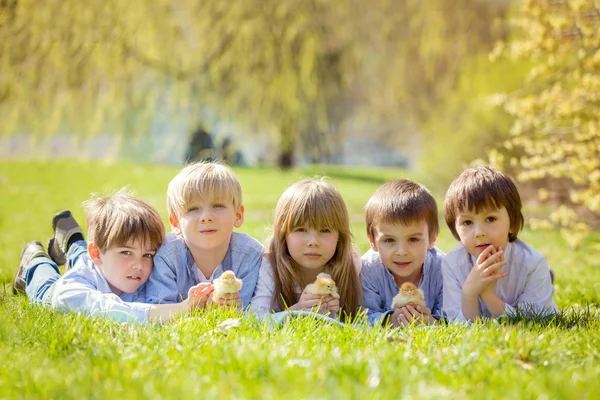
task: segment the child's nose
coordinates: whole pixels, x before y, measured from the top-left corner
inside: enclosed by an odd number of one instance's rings
[[[308,245],[312,247],[313,246],[318,246],[318,242],[317,235],[315,234],[310,234],[308,240]]]
[[[396,250],[396,254],[398,255],[402,255],[403,256],[407,254],[407,252],[405,246],[399,245]]]
[[[213,216],[211,214],[207,213],[203,213],[200,218],[200,221],[203,222],[213,222]]]
[[[485,232],[482,228],[481,224],[476,224],[475,227],[475,231],[476,237],[480,237],[485,236]]]

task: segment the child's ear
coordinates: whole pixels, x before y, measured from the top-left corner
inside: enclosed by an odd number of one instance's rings
[[[436,235],[432,238],[434,239],[430,239],[428,247],[428,250],[430,250],[434,247],[437,240],[437,235]]]
[[[377,252],[378,252],[377,246],[375,241],[372,236],[373,235],[367,234],[371,249]]]
[[[100,266],[102,265],[102,261],[100,257],[100,248],[93,242],[89,242],[88,245],[88,254],[96,266]]]
[[[181,233],[181,229],[180,229],[178,220],[175,216],[171,215],[169,215],[169,221],[171,225],[172,229],[172,230],[176,235],[180,235]]]
[[[245,206],[241,205],[240,206],[236,213],[236,218],[234,223],[234,227],[238,228],[242,226],[244,219],[244,207]]]

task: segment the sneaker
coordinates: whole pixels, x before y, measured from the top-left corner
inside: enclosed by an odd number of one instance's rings
[[[31,241],[25,245],[21,255],[19,268],[14,280],[12,290],[14,295],[25,294],[26,288],[26,283],[23,275],[25,269],[31,262],[34,258],[41,257],[45,257],[49,258],[48,254],[45,252],[43,247],[41,243],[36,241]]]
[[[64,265],[67,261],[66,256],[69,240],[73,234],[80,233],[83,237],[83,231],[74,218],[69,210],[64,210],[54,215],[52,222],[52,227],[55,235],[48,241],[48,252],[52,260],[58,265]]]

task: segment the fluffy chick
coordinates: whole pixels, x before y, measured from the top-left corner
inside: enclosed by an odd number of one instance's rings
[[[216,301],[223,298],[226,298],[228,294],[234,294],[239,292],[242,286],[242,280],[236,278],[235,273],[227,269],[219,278],[213,280],[214,290],[212,296],[212,300]]]
[[[401,285],[398,294],[394,297],[391,305],[393,309],[399,308],[408,305],[408,304],[426,306],[424,298],[424,291],[416,287],[413,283],[406,282]]]
[[[314,283],[312,283],[306,286],[305,291],[306,293],[318,295],[331,295],[336,298],[340,297],[335,283],[330,275],[326,273],[321,273],[317,275],[317,278]]]

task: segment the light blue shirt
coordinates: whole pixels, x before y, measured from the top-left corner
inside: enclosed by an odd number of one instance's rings
[[[399,288],[392,273],[384,266],[380,259],[379,254],[371,249],[361,257],[362,267],[360,277],[364,298],[364,305],[367,309],[367,318],[370,324],[380,323],[381,319],[387,315],[393,313],[391,305],[394,297],[398,294]],[[442,251],[435,247],[428,252],[424,262],[422,275],[418,287],[424,291],[426,304],[436,319],[442,318],[443,292],[442,286],[443,282],[441,269],[442,261],[445,255]]]
[[[146,302],[153,304],[162,304],[177,303],[186,299],[190,288],[204,282],[211,282],[227,270],[231,270],[243,283],[240,295],[244,308],[249,304],[256,285],[264,250],[263,246],[255,239],[243,233],[233,232],[228,250],[222,262],[208,279],[202,274],[196,265],[192,255],[183,239],[172,233],[167,234],[163,243],[154,257],[154,268],[146,285]]]
[[[517,239],[513,242],[509,242],[505,251],[506,265],[502,267],[501,272],[508,272],[507,276],[497,281],[495,288],[495,292],[505,304],[505,314],[514,314],[518,305],[521,313],[533,312],[537,314],[544,313],[554,313],[557,309],[553,296],[554,291],[549,267],[544,256],[521,240]],[[450,321],[467,322],[462,312],[462,288],[466,279],[476,262],[476,258],[470,255],[462,243],[454,248],[444,259],[442,270],[444,282],[444,309]],[[479,298],[480,315],[491,318],[491,314]]]
[[[146,323],[148,319],[148,310],[152,305],[130,302],[144,297],[142,293],[140,297],[137,293],[131,294],[123,293],[120,297],[113,293],[106,280],[88,256],[81,256],[77,261],[74,267],[54,283],[43,302],[62,311],[79,312],[91,316],[99,316],[120,322],[129,322]]]

